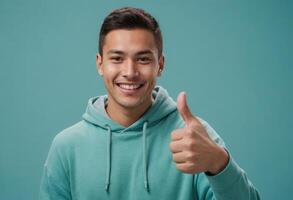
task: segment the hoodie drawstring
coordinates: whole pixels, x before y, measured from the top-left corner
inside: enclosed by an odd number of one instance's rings
[[[148,123],[146,120],[143,125],[143,168],[144,186],[147,192],[148,191],[149,191],[148,173],[147,169],[148,165],[148,163],[147,156],[148,158],[147,149],[147,142],[146,137],[147,133],[146,131]],[[107,191],[109,190],[111,171],[111,151],[112,131],[110,126],[108,125],[106,125],[106,126],[108,130],[108,136],[107,155],[107,162],[106,175],[105,190]]]
[[[106,126],[108,130],[108,137],[107,154],[107,162],[106,175],[105,190],[108,191],[110,182],[111,166],[111,147],[112,135],[112,131],[109,125]]]
[[[147,192],[148,191],[149,191],[148,174],[147,167],[148,167],[147,163],[148,165],[147,154],[147,147],[146,134],[146,130],[148,122],[146,120],[143,125],[143,168],[144,182],[144,186]]]

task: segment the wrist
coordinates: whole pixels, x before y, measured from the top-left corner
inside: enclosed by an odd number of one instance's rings
[[[229,156],[227,152],[224,148],[217,146],[218,148],[217,153],[215,155],[214,161],[211,168],[207,173],[209,175],[215,175],[219,173],[223,170],[224,170],[227,165],[229,161]]]

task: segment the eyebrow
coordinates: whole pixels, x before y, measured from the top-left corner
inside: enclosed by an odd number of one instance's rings
[[[123,51],[119,50],[112,49],[111,51],[110,49],[107,53],[108,55],[111,54],[118,54],[122,55],[125,54]],[[153,52],[152,51],[147,49],[148,50],[143,50],[136,53],[136,55],[140,56],[139,55],[149,54],[153,54]]]
[[[154,53],[150,50],[144,50],[142,51],[141,51],[135,54],[137,55],[150,54]]]
[[[109,54],[124,54],[124,52],[119,50],[110,50],[106,53]]]

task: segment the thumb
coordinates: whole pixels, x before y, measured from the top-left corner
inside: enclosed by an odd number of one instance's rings
[[[185,92],[180,92],[180,93],[177,98],[177,108],[179,112],[186,124],[187,125],[189,125],[194,118],[194,117],[190,111],[188,105],[187,106],[186,96]]]

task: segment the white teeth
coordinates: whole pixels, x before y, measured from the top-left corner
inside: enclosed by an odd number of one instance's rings
[[[138,88],[141,86],[138,84],[119,84],[119,88],[120,87],[124,89],[133,90]]]

